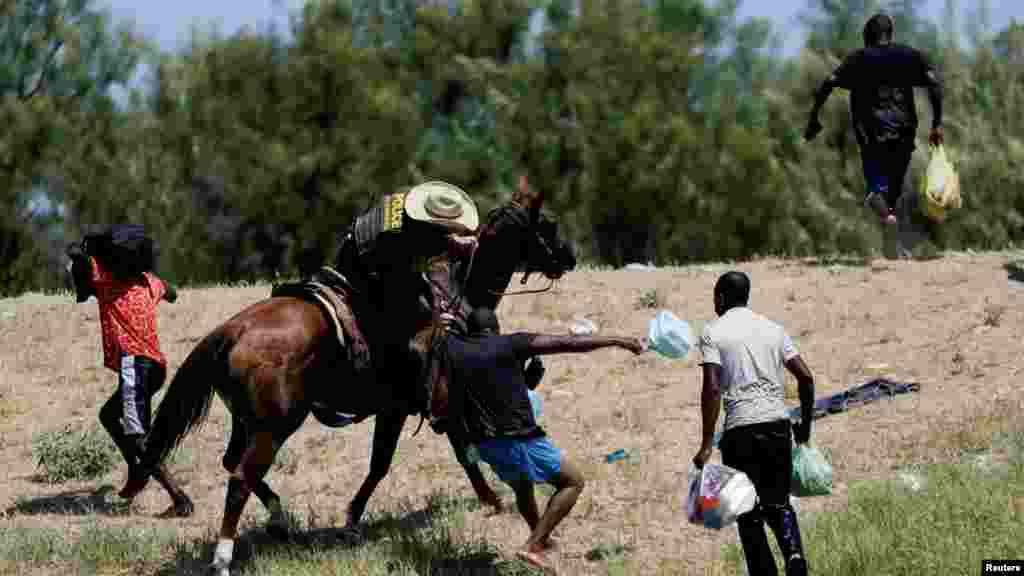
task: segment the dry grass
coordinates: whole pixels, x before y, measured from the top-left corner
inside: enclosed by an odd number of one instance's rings
[[[814,441],[832,456],[836,482],[834,496],[807,500],[800,509],[809,513],[843,510],[849,482],[892,477],[896,467],[915,461],[935,459],[955,448],[980,447],[1002,419],[1019,414],[1024,394],[1019,384],[1024,365],[1024,291],[1006,282],[1006,254],[959,254],[925,262],[761,261],[734,266],[752,275],[752,307],[785,324],[816,376],[818,396],[840,391],[878,373],[923,384],[922,393],[882,401],[819,421]],[[546,359],[547,377],[540,389],[546,403],[543,423],[557,444],[585,471],[589,482],[575,510],[557,531],[561,549],[555,556],[561,574],[723,574],[722,546],[735,540],[735,531],[713,532],[687,525],[683,503],[687,465],[699,443],[699,374],[695,353],[682,362],[606,349],[582,357],[563,356]],[[123,465],[96,481],[54,487],[35,483],[30,441],[36,434],[72,424],[85,428],[95,422],[100,405],[115,387],[115,374],[102,369],[96,303],[74,304],[70,296],[29,295],[0,302],[0,466],[0,530],[55,529],[72,536],[96,522],[108,529],[170,529],[184,541],[207,543],[220,521],[226,477],[219,465],[228,434],[225,407],[215,400],[207,427],[187,440],[173,468],[198,506],[194,518],[170,521],[154,518],[169,503],[155,483],[138,498],[132,515],[70,507],[47,508],[41,505],[56,499],[90,498],[104,487],[119,487],[125,473]],[[698,330],[714,316],[710,296],[717,275],[733,266],[709,265],[644,271],[580,270],[569,275],[551,293],[505,299],[499,311],[504,329],[564,333],[578,316],[594,321],[601,333],[644,334],[655,309],[636,304],[645,293]],[[308,520],[314,510],[321,523],[337,524],[368,467],[372,422],[336,432],[309,421],[289,442],[286,460],[267,475],[292,512]],[[424,508],[439,493],[467,500],[473,494],[444,440],[426,429],[414,438],[411,426],[401,439],[395,464],[371,501],[368,512],[402,514]],[[160,306],[159,329],[172,373],[202,335],[238,311],[269,294],[269,285],[183,291],[177,304]],[[505,555],[527,536],[525,524],[513,513],[493,517],[471,506],[452,518],[451,539],[467,543],[489,542]],[[255,500],[247,508],[243,522],[258,526],[267,516]],[[609,465],[603,456],[623,447],[632,457]],[[795,386],[786,395],[796,403]]]
[[[965,414],[963,418],[950,423],[939,422],[922,438],[918,438],[907,441],[895,450],[895,460],[902,465],[918,465],[927,463],[952,462],[966,454],[994,451],[998,452],[1006,447],[998,446],[998,439],[1007,434],[1021,434],[1024,430],[1024,423],[1020,422],[1021,403],[1008,402],[977,408],[970,414]]]

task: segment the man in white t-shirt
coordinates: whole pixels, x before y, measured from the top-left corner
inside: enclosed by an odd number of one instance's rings
[[[807,575],[807,570],[796,515],[789,501],[792,466],[792,427],[798,443],[808,443],[814,400],[813,377],[790,338],[781,326],[754,312],[748,306],[751,280],[741,272],[732,271],[720,276],[714,290],[715,310],[719,318],[707,325],[701,340],[703,383],[701,398],[703,422],[702,446],[692,461],[700,468],[710,459],[718,416],[723,402],[725,409],[724,431],[720,444],[724,464],[743,472],[751,479],[758,493],[758,505],[750,512],[739,517],[738,526],[749,574],[759,576],[776,574],[775,562],[765,534],[764,522],[774,531],[785,561],[786,576]],[[788,417],[784,399],[785,372],[787,368],[798,380],[802,422],[793,427]]]

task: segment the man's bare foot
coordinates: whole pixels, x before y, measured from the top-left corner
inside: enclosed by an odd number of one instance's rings
[[[531,551],[527,549],[522,549],[516,552],[516,557],[528,564],[547,573],[553,573],[553,569],[545,560],[543,556],[540,552]]]

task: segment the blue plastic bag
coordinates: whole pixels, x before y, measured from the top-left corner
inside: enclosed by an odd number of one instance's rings
[[[800,497],[828,495],[832,493],[832,468],[823,455],[818,449],[812,446],[801,444],[796,444],[793,449],[792,456],[792,471],[791,494]]]
[[[535,422],[539,422],[543,412],[543,399],[533,390],[527,390]]]
[[[670,311],[662,310],[649,323],[648,342],[649,348],[668,358],[677,359],[685,358],[693,344],[692,332],[688,323],[675,317]]]

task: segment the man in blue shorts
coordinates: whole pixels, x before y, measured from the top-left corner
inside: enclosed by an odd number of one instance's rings
[[[823,82],[818,90],[805,134],[806,141],[812,141],[823,128],[817,116],[834,88],[842,88],[851,91],[850,106],[856,138],[861,152],[864,175],[867,185],[865,204],[877,214],[883,224],[897,225],[896,206],[902,192],[903,182],[915,145],[915,135],[918,124],[913,91],[914,86],[926,87],[933,113],[929,142],[933,145],[941,145],[944,139],[942,125],[942,85],[936,70],[923,53],[913,48],[893,42],[893,21],[886,14],[876,14],[866,24],[863,31],[865,48],[855,51]]]
[[[584,480],[578,468],[564,457],[559,449],[553,445],[535,419],[528,392],[538,377],[523,365],[530,358],[546,354],[583,353],[607,347],[620,347],[639,354],[646,350],[645,340],[639,338],[532,334],[528,333],[498,334],[498,319],[492,310],[480,307],[471,314],[468,336],[449,335],[447,344],[448,420],[446,428],[449,434],[457,434],[477,450],[480,459],[489,464],[501,480],[513,487],[519,511],[530,528],[531,534],[518,554],[520,558],[541,569],[547,568],[543,555],[553,529],[571,510],[583,489]],[[532,486],[537,483],[548,483],[557,488],[542,516],[539,512]]]

